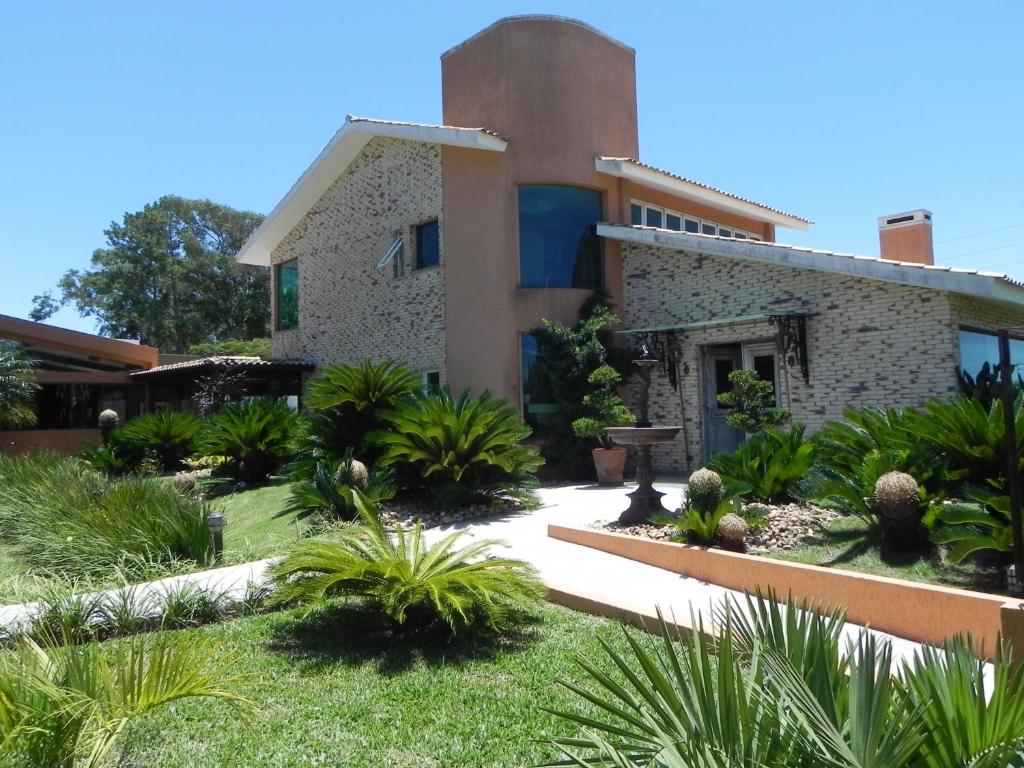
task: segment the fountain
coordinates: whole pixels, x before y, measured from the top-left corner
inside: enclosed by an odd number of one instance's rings
[[[652,357],[644,343],[641,357],[633,362],[638,368],[641,381],[640,404],[640,415],[633,427],[607,427],[604,432],[616,443],[625,446],[635,446],[637,450],[636,467],[637,489],[627,495],[631,498],[630,506],[618,517],[621,525],[634,525],[647,522],[654,514],[668,512],[660,501],[664,494],[652,488],[655,477],[650,455],[650,446],[671,441],[682,428],[678,426],[653,426],[649,419],[649,391],[653,369],[660,361]]]

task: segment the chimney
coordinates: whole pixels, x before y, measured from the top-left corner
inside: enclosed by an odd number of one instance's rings
[[[885,260],[930,265],[934,263],[932,235],[932,212],[922,209],[878,218],[881,259]]]

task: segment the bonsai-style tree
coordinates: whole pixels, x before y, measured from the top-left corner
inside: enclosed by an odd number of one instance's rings
[[[774,388],[772,382],[762,380],[754,370],[736,370],[728,375],[732,390],[717,396],[718,403],[730,410],[724,417],[729,426],[744,432],[751,433],[759,432],[769,427],[779,426],[790,420],[792,413],[788,410],[776,407]]]
[[[607,363],[596,368],[588,377],[587,382],[590,390],[582,399],[582,403],[588,415],[574,420],[571,425],[573,432],[578,438],[598,440],[603,448],[608,449],[615,447],[604,431],[605,427],[626,426],[634,421],[633,415],[617,393],[616,388],[622,381],[621,375]]]

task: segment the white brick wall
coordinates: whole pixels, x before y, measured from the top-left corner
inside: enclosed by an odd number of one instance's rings
[[[396,359],[419,371],[439,371],[443,384],[446,379],[446,351],[443,234],[440,154],[438,145],[375,137],[273,253],[270,261],[274,264],[299,258],[299,327],[273,333],[274,357],[305,357],[323,365],[337,362],[356,363],[364,359]],[[415,238],[413,226],[437,218],[441,232],[441,266],[413,271]],[[394,279],[391,265],[379,270],[376,265],[393,241],[397,230],[405,233],[405,277]]]
[[[912,405],[934,396],[946,397],[956,392],[956,324],[950,295],[941,292],[777,265],[764,265],[643,245],[623,244],[625,327],[694,323],[713,319],[755,315],[771,309],[799,308],[816,314],[807,319],[809,383],[804,382],[798,368],[788,368],[788,376],[780,372],[781,400],[811,432],[827,420],[839,418],[846,407]],[[702,463],[702,407],[701,346],[774,338],[774,327],[766,320],[738,325],[720,326],[687,333],[683,340],[681,392],[674,392],[661,375],[652,387],[652,422],[680,424],[680,393],[686,436],[656,451],[659,471],[680,474]]]

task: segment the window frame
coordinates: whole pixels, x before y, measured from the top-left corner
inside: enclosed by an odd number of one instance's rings
[[[442,253],[440,225],[439,218],[435,217],[418,223],[413,226],[413,240],[415,252],[413,262],[413,272],[436,268],[442,266]],[[437,235],[436,239],[437,245],[437,259],[436,263],[430,264],[422,264],[422,243],[421,232],[431,226],[436,228]]]
[[[648,210],[655,211],[661,216],[662,225],[656,228],[687,234],[701,234],[717,236],[740,240],[763,241],[763,237],[759,234],[729,225],[723,225],[713,221],[668,208],[648,203],[638,199],[630,199],[630,226],[653,226],[646,223],[648,219]],[[680,229],[669,229],[668,224],[669,215],[678,218],[680,222]],[[633,224],[633,214],[635,208],[639,208],[641,225]],[[687,222],[695,223],[696,231],[692,232],[686,229]],[[729,232],[729,236],[719,234],[722,227]]]
[[[273,281],[274,285],[274,331],[285,331],[297,329],[300,323],[299,300],[299,259],[295,257],[274,265]],[[291,268],[293,265],[295,270],[295,285],[296,301],[294,322],[285,326],[282,322],[281,303],[282,292],[281,272],[286,268]]]

